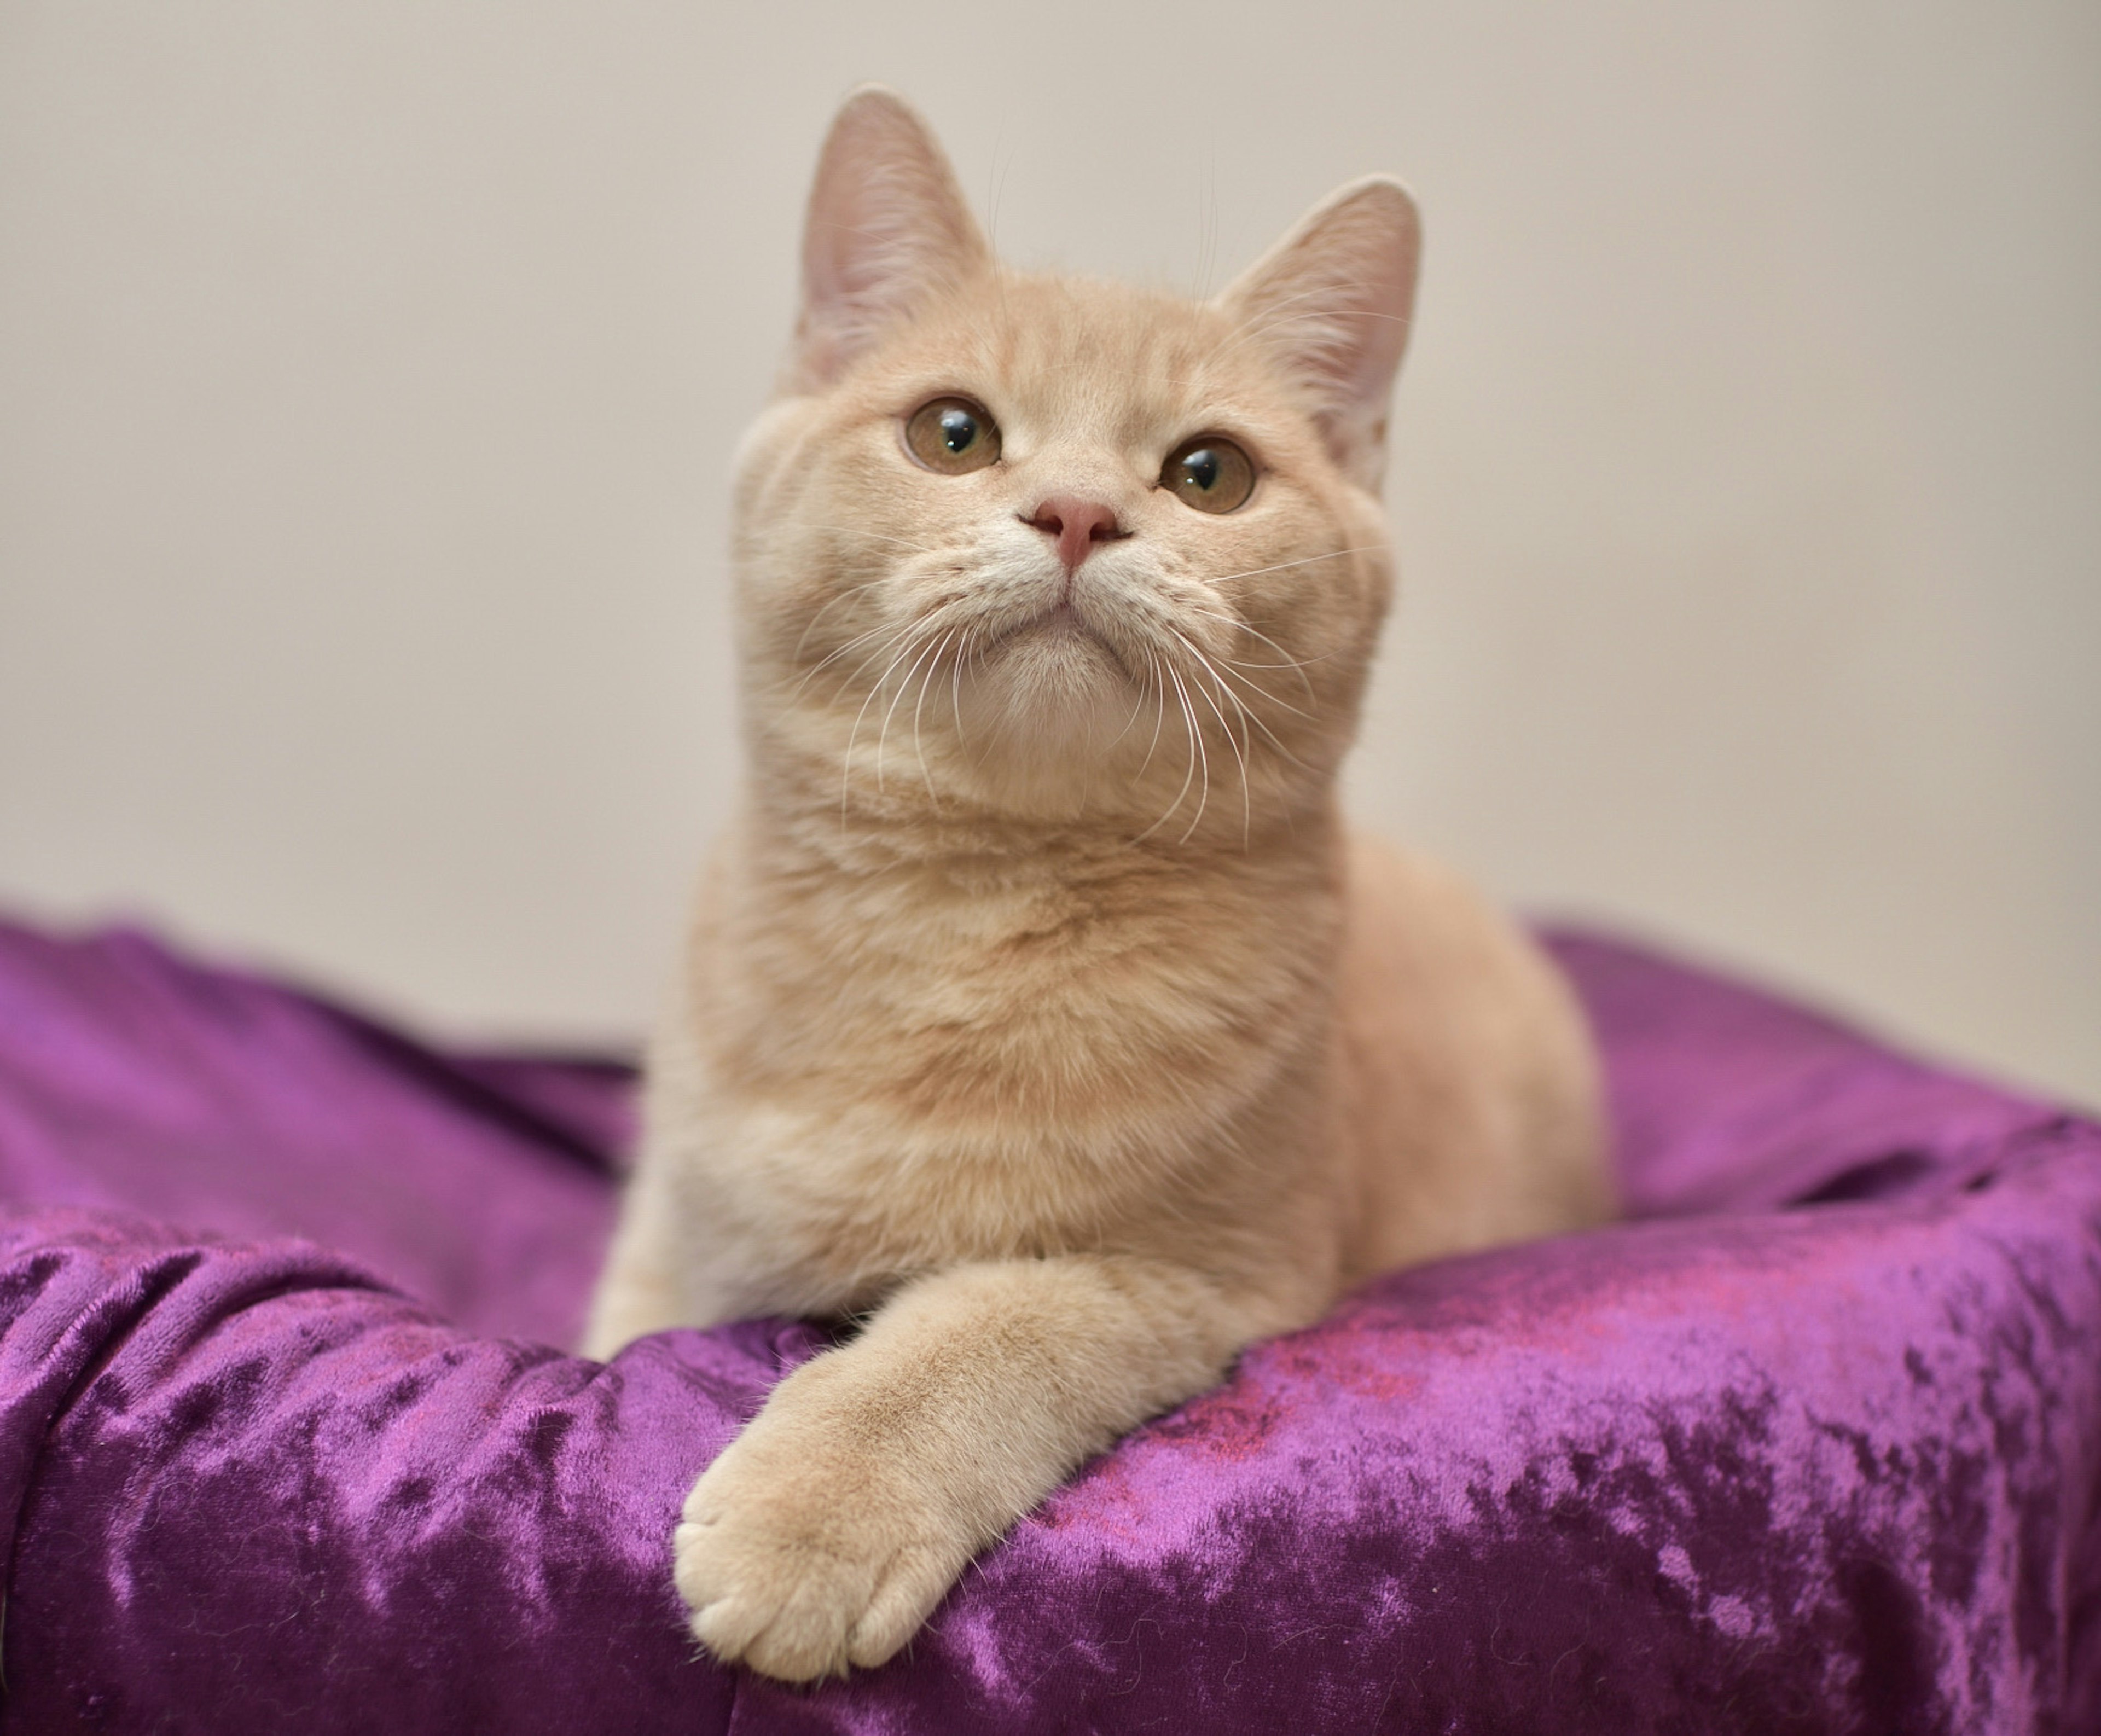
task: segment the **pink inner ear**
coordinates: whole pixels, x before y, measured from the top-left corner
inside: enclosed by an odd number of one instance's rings
[[[1419,253],[1419,223],[1413,199],[1397,182],[1377,176],[1346,188],[1316,209],[1227,290],[1221,300],[1304,387],[1338,464],[1374,487],[1384,441],[1386,404],[1405,346],[1413,306]]]
[[[871,88],[847,99],[823,147],[808,208],[803,241],[803,307],[798,329],[798,370],[812,387],[829,382],[924,298],[983,267],[989,254],[945,157],[925,122],[894,94]]]

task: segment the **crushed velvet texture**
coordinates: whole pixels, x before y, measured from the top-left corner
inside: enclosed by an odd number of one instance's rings
[[[547,1347],[573,1334],[609,1217],[630,1082],[617,1067],[442,1054],[288,989],[184,963],[136,934],[61,942],[0,925],[0,1520],[10,1535],[1,1729],[250,1732],[2095,1732],[2101,1721],[2101,1128],[1917,1065],[1779,1002],[1602,940],[1558,943],[1605,1045],[1630,1223],[1596,1234],[1443,1263],[1373,1283],[1313,1330],[1250,1349],[1231,1380],[1095,1461],[967,1575],[907,1655],[881,1671],[805,1692],[713,1666],[683,1635],[667,1540],[684,1489],[818,1334],[781,1322],[658,1336],[602,1368]]]

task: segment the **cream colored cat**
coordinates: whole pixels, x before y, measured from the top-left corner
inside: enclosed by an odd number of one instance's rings
[[[998,267],[928,130],[896,97],[869,89],[848,100],[825,143],[807,217],[801,319],[781,393],[746,440],[737,467],[735,553],[749,775],[741,814],[708,868],[677,1000],[652,1049],[644,1144],[590,1327],[595,1356],[658,1329],[776,1311],[860,1319],[857,1336],[795,1371],[692,1489],[675,1537],[676,1584],[713,1653],[792,1680],[882,1663],[905,1643],[975,1554],[1118,1434],[1219,1380],[1242,1345],[1314,1321],[1348,1283],[1398,1263],[1592,1223],[1607,1214],[1592,1061],[1571,997],[1533,947],[1450,877],[1347,832],[1334,788],[1393,581],[1378,488],[1387,396],[1409,328],[1419,230],[1409,195],[1380,177],[1346,186],[1214,302]]]

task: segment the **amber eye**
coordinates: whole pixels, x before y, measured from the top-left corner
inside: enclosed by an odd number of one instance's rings
[[[1192,506],[1209,513],[1228,513],[1245,503],[1254,490],[1255,475],[1253,462],[1240,445],[1215,435],[1201,436],[1185,443],[1167,458],[1161,475],[1161,484]]]
[[[914,412],[905,424],[905,440],[910,453],[925,467],[944,474],[961,475],[989,466],[1000,456],[1001,440],[998,426],[982,408],[962,398],[947,397],[934,400]]]

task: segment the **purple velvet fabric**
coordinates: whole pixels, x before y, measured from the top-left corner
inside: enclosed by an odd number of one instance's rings
[[[1606,1049],[1624,1180],[1637,1221],[1589,1235],[1450,1261],[1376,1282],[1309,1332],[1250,1349],[1232,1379],[1090,1464],[969,1575],[907,1654],[882,1670],[803,1692],[714,1667],[686,1638],[669,1577],[668,1535],[684,1489],[818,1334],[782,1322],[657,1336],[603,1367],[565,1355],[609,1221],[630,1080],[617,1067],[440,1054],[312,997],[184,962],[135,934],[60,941],[0,925],[0,1518],[9,1539],[0,1729],[242,1732],[1125,1732],[2101,1731],[2101,1127],[1915,1064],[1778,1001],[1603,940],[1558,943]]]

